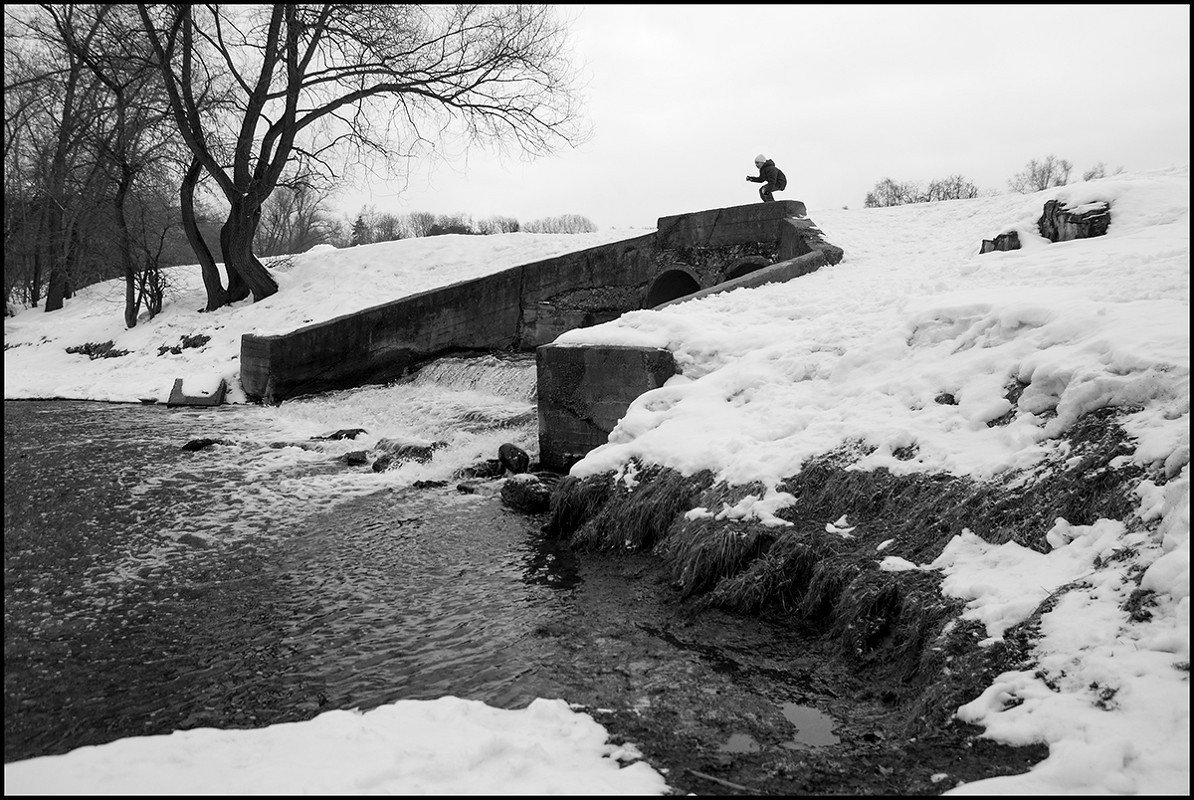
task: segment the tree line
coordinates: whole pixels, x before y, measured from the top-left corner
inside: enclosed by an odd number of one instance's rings
[[[200,264],[209,311],[248,297],[259,300],[276,292],[278,286],[257,257],[318,214],[312,187],[340,182],[353,165],[409,163],[453,150],[453,143],[516,149],[531,159],[587,139],[565,25],[553,6],[341,4],[135,4],[5,5],[5,300],[56,311],[78,286],[120,275],[125,279],[125,324],[134,327],[141,311],[159,311],[164,284],[160,267],[169,262]],[[216,252],[225,266],[226,284],[216,266]]]
[[[975,198],[985,194],[995,194],[994,190],[983,192],[969,179],[959,174],[954,174],[941,179],[931,181],[924,187],[913,181],[902,182],[887,178],[881,179],[865,197],[864,206],[868,208],[897,206],[907,204]],[[1023,194],[1032,193],[1068,184],[1073,166],[1071,162],[1050,154],[1040,159],[1031,159],[1022,170],[1008,179],[1008,187],[1011,191]],[[1108,169],[1104,162],[1099,162],[1083,173],[1082,180],[1087,181],[1107,177]],[[1123,172],[1123,168],[1119,166],[1112,174]]]
[[[373,206],[365,206],[353,217],[337,217],[329,209],[329,195],[312,189],[283,187],[276,191],[264,207],[256,242],[256,252],[263,256],[301,253],[320,243],[342,248],[405,239],[449,234],[482,235],[523,232],[576,234],[598,231],[597,226],[584,215],[566,214],[532,220],[524,223],[513,217],[496,215],[479,219],[462,212],[444,214],[416,211],[401,214],[376,210]]]

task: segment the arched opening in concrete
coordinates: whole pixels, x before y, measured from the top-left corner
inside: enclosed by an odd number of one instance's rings
[[[649,308],[698,291],[702,288],[696,278],[686,271],[678,269],[670,269],[660,274],[651,285],[648,291],[644,307]]]
[[[771,265],[771,262],[765,256],[747,256],[734,261],[721,277],[722,282],[733,280]]]

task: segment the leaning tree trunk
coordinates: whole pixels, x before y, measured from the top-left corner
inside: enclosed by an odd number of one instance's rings
[[[126,327],[130,329],[136,326],[140,303],[137,293],[137,277],[132,255],[132,241],[126,214],[125,202],[132,179],[131,171],[126,166],[122,167],[121,176],[114,199],[114,208],[118,227],[120,258],[125,281],[125,302],[124,319]]]
[[[242,276],[230,254],[230,248],[226,241],[228,237],[226,230],[228,226],[227,221],[221,229],[220,235],[221,249],[224,259],[225,268],[228,278],[228,288],[227,292],[229,302],[235,302],[243,299],[251,294],[249,286]]]
[[[29,295],[31,307],[36,307],[40,301],[41,297],[43,254],[44,250],[41,244],[35,244],[32,256],[32,273],[29,280]]]
[[[44,311],[49,312],[59,310],[64,307],[64,301],[73,297],[74,284],[72,279],[77,255],[73,250],[69,250],[65,253],[57,252],[52,255],[51,267],[48,282]],[[69,246],[73,248],[76,245],[72,242]]]
[[[180,200],[182,223],[188,241],[198,260],[207,296],[205,311],[213,311],[229,303],[229,295],[223,284],[217,264],[200,231],[195,217],[194,198],[194,191],[202,171],[202,166],[197,159],[193,158],[180,186]]]
[[[67,277],[65,271],[66,267],[58,262],[51,267],[48,283],[44,311],[49,312],[59,310],[63,307],[65,298],[67,294]]]
[[[49,273],[44,311],[49,312],[60,310],[64,304],[64,300],[68,295],[68,271],[70,267],[69,259],[70,255],[69,245],[64,242],[66,238],[62,229],[64,223],[61,211],[54,209],[47,212],[47,240],[49,252]]]
[[[221,244],[229,277],[229,293],[231,301],[242,299],[251,291],[255,302],[276,293],[278,289],[277,283],[252,252],[253,242],[260,216],[260,203],[239,199],[232,202],[228,218],[221,230]],[[243,281],[244,291],[238,297],[234,285],[234,272]]]
[[[83,260],[80,250],[79,236],[73,221],[64,235],[64,252],[56,252],[52,254],[51,268],[44,311],[54,311],[63,308],[65,299],[69,299],[74,295],[76,266]]]

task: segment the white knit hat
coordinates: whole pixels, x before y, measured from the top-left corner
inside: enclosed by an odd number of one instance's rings
[[[768,160],[766,156],[762,154],[760,154],[755,157],[754,162],[757,165],[762,165]]]

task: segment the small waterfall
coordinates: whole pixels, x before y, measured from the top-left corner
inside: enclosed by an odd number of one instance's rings
[[[292,431],[291,437],[305,439],[325,436],[339,429],[364,429],[365,433],[351,440],[320,442],[325,452],[334,453],[373,449],[382,440],[424,446],[437,445],[431,462],[406,462],[379,474],[333,471],[329,478],[345,491],[344,482],[360,484],[346,490],[375,490],[380,485],[409,485],[417,481],[450,480],[462,469],[496,457],[499,446],[507,442],[517,445],[537,460],[538,442],[535,359],[533,354],[496,355],[452,356],[429,362],[411,374],[387,385],[362,387],[288,401],[268,411],[277,423]]]
[[[536,374],[534,368],[535,360],[533,354],[499,355],[487,354],[482,356],[468,357],[446,357],[424,365],[406,380],[417,386],[435,385],[447,388],[465,389],[497,395],[514,397],[534,402],[536,398]]]

